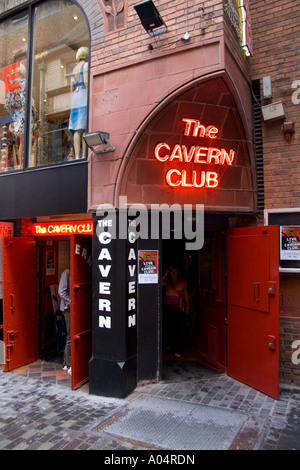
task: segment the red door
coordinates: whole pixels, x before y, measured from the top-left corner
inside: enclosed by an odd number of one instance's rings
[[[228,324],[227,369],[228,375],[266,394],[278,399],[279,389],[279,252],[278,227],[274,226],[231,229],[228,234]]]
[[[34,239],[28,238],[10,238],[3,238],[3,338],[6,348],[6,358],[5,371],[9,371],[30,363],[38,359],[38,324],[37,301],[37,281],[36,248]]]
[[[92,262],[92,237],[84,235],[72,235],[71,238],[71,367],[72,371],[71,378],[71,386],[74,390],[89,379],[89,363],[92,353]]]

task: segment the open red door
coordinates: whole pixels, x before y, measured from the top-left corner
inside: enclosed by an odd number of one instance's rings
[[[71,367],[72,371],[71,378],[71,385],[72,389],[76,388],[87,381],[89,377],[89,363],[92,353],[92,237],[87,235],[72,235],[71,238]]]
[[[9,237],[3,239],[3,338],[6,349],[6,358],[5,371],[9,371],[17,368],[35,361],[38,357],[38,324],[37,301],[37,283],[36,248],[34,239],[28,238],[15,238]]]
[[[228,313],[227,370],[228,375],[278,400],[279,392],[279,251],[278,230],[277,226],[231,229],[228,233]]]

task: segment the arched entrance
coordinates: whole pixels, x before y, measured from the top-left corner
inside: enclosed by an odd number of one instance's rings
[[[193,212],[193,207],[204,208],[204,233],[205,247],[203,251],[197,246],[193,255],[196,271],[199,309],[195,319],[197,341],[195,353],[196,359],[226,371],[235,378],[276,397],[278,388],[278,349],[275,345],[278,334],[278,282],[276,271],[276,230],[266,230],[261,227],[248,227],[256,224],[256,184],[251,135],[251,124],[245,119],[246,113],[226,74],[219,74],[188,84],[161,103],[141,125],[127,150],[116,181],[115,204],[121,211],[113,209],[109,220],[96,220],[97,226],[107,227],[111,232],[123,218],[122,209],[139,208],[144,216],[135,220],[135,225],[148,222],[146,233],[136,238],[134,248],[130,240],[117,239],[111,235],[104,239],[98,233],[95,267],[98,277],[93,281],[96,288],[107,282],[107,299],[101,298],[95,309],[98,326],[93,357],[90,367],[94,393],[124,396],[134,389],[138,380],[161,379],[162,375],[164,329],[162,328],[164,296],[162,286],[162,274],[166,264],[168,251],[182,259],[185,254],[186,232],[178,239],[174,215],[191,208],[190,219],[197,224],[198,213]],[[244,363],[242,353],[247,330],[252,324],[252,317],[263,332],[258,341],[250,341]],[[153,237],[152,215],[163,214],[174,216],[166,231],[160,225]],[[147,276],[140,276],[141,269],[150,260],[152,264]],[[232,226],[246,227],[242,233],[230,230]],[[243,259],[243,253],[247,253],[247,272]],[[259,357],[263,357],[264,367],[260,367]],[[105,273],[115,273],[111,280]],[[239,295],[233,295],[236,285]],[[271,372],[266,381],[266,370]],[[227,242],[230,249],[230,257],[227,251]],[[136,260],[136,272],[133,264]]]
[[[226,73],[205,77],[186,86],[167,98],[148,119],[138,133],[119,175],[119,195],[125,195],[127,204],[142,204],[152,211],[159,210],[159,206],[175,207],[180,210],[186,205],[204,204],[205,218],[205,241],[203,250],[186,252],[184,235],[178,240],[173,230],[164,242],[158,241],[138,240],[141,252],[151,249],[159,252],[160,277],[171,264],[177,266],[184,277],[189,279],[188,291],[195,291],[190,300],[190,315],[184,327],[183,357],[204,362],[222,370],[226,368],[226,301],[225,278],[226,235],[231,214],[253,214],[256,207],[255,172],[250,135],[252,130],[246,127],[245,113]],[[139,283],[140,311],[140,331],[145,337],[138,355],[140,378],[152,374],[158,368],[157,375],[161,374],[159,358],[153,356],[153,364],[150,358],[152,350],[159,350],[162,356],[170,359],[175,356],[164,350],[165,343],[164,332],[157,334],[157,323],[161,328],[164,299],[164,290],[159,282],[158,288]],[[151,313],[145,316],[150,301],[149,289],[153,289]],[[184,261],[188,256],[191,265],[188,271]],[[149,330],[156,347],[148,341]]]
[[[253,213],[256,207],[255,188],[255,169],[252,152],[251,137],[251,129],[247,129],[244,120],[244,114],[236,95],[229,85],[229,78],[224,75],[215,77],[207,77],[199,83],[194,83],[172,97],[166,99],[165,105],[161,104],[154,115],[148,117],[147,122],[143,124],[143,129],[139,130],[126,155],[118,177],[116,200],[118,206],[118,196],[126,195],[128,204],[141,203],[149,207],[153,204],[204,204],[207,211],[212,211]]]
[[[267,341],[274,335],[266,333],[272,331],[277,335],[278,297],[274,290],[267,292],[265,300],[269,316],[261,314],[260,298],[256,297],[249,308],[259,321],[268,322],[260,345],[253,343],[254,350],[260,350],[265,362],[264,370],[275,370],[270,379],[271,387],[267,386],[264,375],[259,376],[258,365],[260,360],[252,361],[252,352],[247,353],[248,363],[243,363],[240,354],[243,342],[240,334],[244,329],[236,313],[237,308],[243,312],[245,324],[251,325],[251,318],[246,318],[247,312],[244,308],[249,300],[249,292],[269,282],[276,284],[278,279],[271,280],[270,255],[276,244],[276,233],[270,233],[263,240],[273,248],[263,250],[267,258],[261,258],[261,265],[251,267],[254,277],[244,275],[245,268],[241,256],[251,239],[253,250],[261,253],[260,247],[264,231],[255,226],[249,237],[246,232],[241,235],[243,242],[239,247],[240,262],[237,266],[240,276],[235,277],[233,261],[227,259],[227,240],[230,235],[230,257],[238,264],[234,252],[235,234],[231,236],[230,227],[234,220],[235,226],[256,225],[256,183],[251,134],[251,123],[246,124],[245,114],[240,101],[226,74],[212,77],[206,77],[168,98],[147,121],[137,135],[128,152],[119,175],[117,195],[126,197],[126,205],[141,204],[151,212],[160,209],[162,205],[179,209],[189,205],[203,204],[205,213],[205,248],[192,254],[198,295],[192,335],[196,340],[191,356],[191,342],[187,349],[189,357],[230,373],[236,378],[276,397],[278,385],[276,374],[278,367],[278,349],[274,355]],[[139,283],[138,288],[138,379],[162,377],[162,360],[165,354],[163,346],[164,332],[162,325],[164,295],[161,282],[161,276],[168,263],[167,258],[169,253],[182,261],[187,253],[183,247],[184,239],[178,241],[172,232],[167,242],[142,239],[138,241],[138,248],[141,252],[152,251],[159,262],[158,284]],[[245,298],[232,297],[232,283],[245,280],[246,284],[238,286]],[[230,306],[228,300],[227,280],[230,285]],[[265,279],[255,280],[265,271]],[[228,320],[231,328],[229,336],[227,330]],[[230,279],[226,278],[230,267]],[[230,337],[230,345],[225,344]]]

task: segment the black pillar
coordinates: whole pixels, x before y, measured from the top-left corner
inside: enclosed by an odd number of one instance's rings
[[[138,286],[138,351],[138,380],[160,380],[162,375],[161,351],[162,345],[161,304],[162,300],[161,295],[161,282],[162,244],[161,240],[149,240],[138,240],[138,249],[143,251],[148,250],[151,252],[153,250],[157,251],[158,271],[158,278],[156,283],[139,281]]]
[[[91,394],[121,398],[125,397],[137,386],[137,253],[134,229],[130,229],[130,223],[127,219],[127,213],[112,210],[104,215],[94,217],[93,256],[93,334],[92,355],[89,371],[89,389]],[[121,238],[119,227],[123,223]],[[126,222],[129,230],[123,228]],[[129,236],[124,237],[125,231]]]

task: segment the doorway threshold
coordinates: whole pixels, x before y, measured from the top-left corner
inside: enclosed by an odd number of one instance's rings
[[[10,373],[19,375],[49,383],[60,385],[71,388],[71,378],[70,374],[66,371],[62,370],[62,364],[40,360],[29,364],[18,368],[10,372]]]

